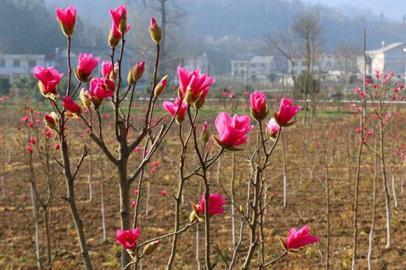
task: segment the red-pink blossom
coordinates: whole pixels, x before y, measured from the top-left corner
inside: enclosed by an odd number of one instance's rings
[[[362,99],[364,99],[366,97],[366,93],[363,91],[358,87],[357,86],[354,90],[357,95]]]
[[[252,116],[256,119],[260,121],[264,119],[266,117],[267,113],[267,106],[266,97],[265,93],[258,91],[254,91],[254,92],[250,94],[250,100],[251,110]]]
[[[116,235],[116,242],[121,245],[125,248],[128,249],[132,249],[136,247],[137,241],[139,237],[141,232],[139,227],[138,227],[134,229],[124,230],[120,230],[122,229],[117,230]]]
[[[56,149],[54,150],[59,150],[61,146],[58,142],[57,144],[55,144],[54,148]]]
[[[136,208],[137,204],[137,202],[138,201],[135,200],[131,201],[131,206],[132,208]]]
[[[68,111],[75,114],[81,114],[82,110],[80,106],[69,96],[65,96],[64,98],[63,96],[63,107]]]
[[[34,145],[36,144],[36,138],[34,137],[30,137],[29,140],[29,144]]]
[[[199,69],[193,71],[189,71],[184,68],[179,66],[177,69],[177,73],[180,86],[180,90],[183,98],[186,96],[186,91],[189,89],[191,96],[193,102],[200,98],[205,99],[209,93],[210,87],[214,84],[215,80],[211,77],[206,74],[202,74]]]
[[[90,76],[93,71],[97,66],[99,62],[99,58],[93,57],[93,54],[81,53],[80,52],[78,59],[78,64],[76,72],[77,77],[80,81],[85,82],[89,79]]]
[[[106,78],[110,77],[109,76],[113,70],[113,65],[111,61],[103,61],[102,63],[102,67],[101,71],[102,77]]]
[[[89,93],[90,97],[99,99],[100,100],[113,96],[115,88],[115,86],[114,82],[106,78],[93,78],[90,82]]]
[[[308,245],[319,242],[319,237],[310,235],[310,230],[308,225],[304,225],[301,229],[297,230],[295,228],[291,228],[288,233],[288,235],[285,244],[286,249],[299,249]]]
[[[234,147],[240,145],[245,144],[247,140],[247,135],[253,127],[250,123],[251,121],[249,116],[245,115],[234,115],[232,118],[227,112],[220,112],[216,118],[215,125],[219,135],[218,141],[222,146],[227,147]]]
[[[164,101],[162,105],[165,110],[172,116],[176,116],[177,121],[180,122],[184,120],[186,111],[187,111],[188,106],[187,105],[183,100],[178,97],[177,97],[174,102],[166,101]]]
[[[113,28],[121,34],[128,32],[130,30],[131,26],[127,25],[127,10],[125,5],[121,5],[114,9],[110,9],[110,13],[112,20],[112,24],[113,24],[112,28]]]
[[[31,144],[28,144],[26,148],[26,151],[30,154],[34,153],[33,152],[33,148]]]
[[[68,6],[68,7],[64,9],[58,8],[56,10],[56,16],[57,20],[66,36],[70,36],[73,34],[76,20],[76,8],[72,6]]]
[[[44,132],[44,135],[48,138],[50,138],[52,135],[52,131],[48,128],[46,128]]]
[[[28,122],[30,118],[30,117],[31,116],[25,115],[21,117],[20,120],[22,122]]]
[[[39,83],[39,87],[41,92],[44,96],[53,95],[57,97],[58,93],[56,88],[60,81],[63,76],[63,73],[59,73],[54,67],[44,67],[36,66],[33,71],[33,75],[40,81]]]
[[[224,214],[224,208],[225,200],[221,194],[219,193],[210,193],[209,196],[208,208],[208,212],[210,216]],[[195,208],[196,213],[200,216],[204,215],[205,213],[205,201],[206,203],[205,196],[204,192],[201,196],[199,204]]]
[[[286,98],[282,98],[280,104],[280,106],[279,111],[275,113],[275,118],[277,122],[281,127],[289,125],[289,123],[294,116],[299,112],[300,108],[300,106],[294,106],[293,104],[293,100],[291,99]]]
[[[152,162],[152,167],[158,168],[159,166],[159,161],[156,161]]]
[[[160,195],[162,196],[166,196],[167,195],[167,191],[165,190],[160,190]]]
[[[267,124],[267,130],[268,134],[272,137],[276,137],[276,136],[279,132],[280,131],[280,127],[276,121],[275,118],[271,118],[269,122]]]

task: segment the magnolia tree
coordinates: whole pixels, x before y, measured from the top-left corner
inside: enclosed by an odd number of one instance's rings
[[[64,75],[52,67],[35,67],[34,72],[41,94],[49,101],[52,111],[45,115],[44,120],[48,128],[55,131],[60,142],[60,158],[55,158],[63,169],[66,185],[66,201],[70,209],[77,234],[85,269],[93,269],[84,228],[76,202],[75,191],[75,180],[89,151],[85,145],[79,158],[75,157],[71,141],[75,139],[69,133],[78,122],[87,128],[89,137],[116,169],[120,206],[120,224],[116,234],[116,242],[121,245],[121,268],[126,269],[131,265],[136,265],[155,250],[163,239],[172,239],[167,269],[172,269],[176,255],[179,235],[201,222],[204,228],[205,269],[213,269],[214,265],[211,261],[211,220],[217,215],[223,215],[226,202],[223,194],[212,192],[212,185],[208,172],[211,167],[225,151],[238,151],[243,149],[251,132],[259,135],[254,151],[250,153],[251,173],[247,183],[245,206],[240,212],[241,238],[233,247],[229,269],[236,268],[239,264],[244,269],[251,269],[254,252],[260,251],[259,267],[264,268],[277,262],[292,251],[319,241],[316,236],[312,236],[307,225],[298,230],[290,229],[287,237],[283,242],[283,251],[280,256],[272,260],[265,258],[264,224],[263,220],[265,208],[264,200],[266,179],[264,173],[271,163],[271,157],[278,143],[282,129],[294,124],[292,120],[299,111],[299,107],[292,104],[292,99],[282,98],[279,109],[268,123],[263,124],[268,115],[266,96],[261,92],[255,92],[250,95],[252,116],[257,124],[252,126],[250,115],[230,115],[226,112],[220,112],[215,121],[217,132],[210,140],[208,119],[201,119],[200,110],[209,94],[215,79],[197,70],[190,71],[178,66],[177,74],[179,85],[174,101],[167,100],[161,104],[171,118],[156,116],[157,102],[166,89],[168,81],[167,74],[159,79],[160,42],[163,34],[155,18],[150,19],[149,32],[156,49],[156,57],[151,78],[151,89],[143,114],[134,116],[133,107],[136,84],[142,78],[145,68],[144,61],[137,62],[128,72],[126,84],[122,64],[127,32],[132,28],[127,23],[127,11],[124,5],[111,10],[112,25],[108,39],[110,49],[110,59],[101,63],[101,76],[94,73],[101,60],[89,53],[79,53],[77,67],[71,66],[71,48],[76,19],[76,8],[56,9],[56,17],[67,40],[67,89],[57,89]],[[175,196],[174,223],[173,230],[163,235],[140,242],[142,236],[138,221],[140,200],[144,199],[143,179],[146,167],[170,130],[177,130],[180,147],[177,157],[178,163],[178,190]],[[191,178],[201,179],[203,194],[196,194],[196,203],[192,205],[189,223],[181,228],[181,211],[185,182]],[[113,126],[111,131],[101,113],[102,106],[111,106],[113,113]],[[141,152],[141,157],[135,166],[129,166],[130,155],[135,151]],[[136,184],[137,201],[131,202],[130,192]],[[212,142],[219,147],[217,151],[212,151],[206,146]],[[196,160],[192,170],[185,165],[187,160]],[[250,232],[248,241],[243,237],[245,228]],[[105,138],[113,133],[113,142]],[[201,128],[197,123],[207,120]],[[134,209],[134,215],[131,219],[131,205]],[[234,199],[232,208],[238,203]]]

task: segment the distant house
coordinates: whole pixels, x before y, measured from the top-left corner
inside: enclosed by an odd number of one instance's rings
[[[377,71],[382,72],[380,73],[392,72],[399,75],[403,75],[405,72],[405,66],[406,56],[403,50],[406,46],[405,42],[397,42],[388,45],[376,50],[370,50],[366,52],[367,58],[367,74],[371,75],[372,74]],[[358,66],[359,66],[361,72],[363,72],[363,59],[360,59]]]
[[[59,72],[63,72],[64,73],[67,69],[67,49],[65,48],[61,50],[60,48],[55,48],[54,52],[51,53],[47,55],[46,62],[46,66],[51,66],[56,68]],[[74,69],[77,63],[77,55],[73,52],[72,51],[70,55],[71,61],[71,65]]]
[[[269,81],[272,74],[281,72],[280,65],[277,60],[274,56],[255,56],[248,58],[244,59],[232,60],[231,63],[231,76],[235,78],[244,78],[245,80],[249,80],[253,82],[260,82],[265,83]]]
[[[209,73],[209,62],[206,53],[203,54],[198,56],[196,56],[190,57],[185,60],[184,66],[187,70],[191,70],[200,69],[201,72],[207,74]]]
[[[248,77],[249,63],[250,63],[249,60],[232,60],[231,63],[231,73],[232,77]]]
[[[34,67],[38,65],[44,66],[46,62],[46,56],[42,54],[0,54],[0,76],[8,78],[12,83],[15,79],[26,76],[30,76]]]
[[[313,72],[316,72],[327,73],[338,68],[337,65],[337,59],[334,55],[328,54],[322,54],[318,56],[317,56],[314,63],[313,64]],[[294,62],[294,73],[297,74],[305,73],[307,70],[307,63],[306,59],[302,58],[297,58],[293,60]],[[289,61],[288,73],[291,74],[292,72],[292,66],[290,62]]]

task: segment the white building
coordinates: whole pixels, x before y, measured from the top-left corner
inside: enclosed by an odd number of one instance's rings
[[[45,66],[46,56],[41,54],[0,54],[0,76],[9,78],[11,82],[20,77],[32,75],[33,68],[38,65],[41,66]]]
[[[323,54],[317,57],[316,57],[315,61],[313,64],[313,72],[316,72],[327,73],[334,70],[334,71],[338,69],[337,62],[337,60],[335,56],[330,54]],[[298,59],[294,59],[294,73],[297,74],[305,73],[307,70],[307,60],[303,58],[296,58]],[[288,74],[292,74],[292,66],[290,62],[289,61]]]
[[[274,56],[254,56],[248,59],[236,60],[231,60],[231,73],[232,77],[237,78],[242,78],[250,80],[254,82],[268,82],[272,73],[279,73],[280,69],[278,68],[278,64]]]
[[[206,53],[203,54],[199,56],[189,57],[189,58],[185,60],[184,66],[187,70],[191,70],[200,69],[201,72],[207,74],[209,73],[209,64],[208,59]]]
[[[376,50],[370,50],[366,52],[367,58],[367,74],[371,75],[372,74],[377,71],[382,73],[393,72],[398,75],[402,75],[405,73],[406,55],[404,51],[403,51],[406,46],[405,42],[397,42],[388,45]],[[360,71],[363,72],[363,58],[359,63]]]
[[[232,77],[248,77],[248,73],[250,61],[248,60],[232,60],[231,63],[231,73]]]

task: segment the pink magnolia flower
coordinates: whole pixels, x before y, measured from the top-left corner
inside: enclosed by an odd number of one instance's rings
[[[31,116],[25,115],[21,117],[20,120],[22,122],[28,122],[30,118],[30,117]]]
[[[223,207],[225,203],[225,199],[223,197],[220,193],[210,193],[209,196],[208,211],[210,216],[224,214],[224,209]],[[205,201],[206,203],[205,196],[204,192],[201,196],[199,204],[195,206],[195,210],[196,212],[199,216],[203,216],[205,213]]]
[[[185,114],[187,110],[187,104],[182,101],[178,96],[174,102],[166,101],[163,102],[163,107],[171,116],[175,116],[176,114],[176,120],[179,122],[183,121],[185,117]]]
[[[116,24],[115,26],[113,22],[111,29],[110,34],[114,40],[115,46],[112,47],[115,47],[121,39],[122,37],[122,35],[118,30],[116,26]]]
[[[34,145],[36,144],[36,138],[34,137],[30,137],[29,140],[29,144]]]
[[[166,196],[167,195],[167,191],[165,190],[160,190],[160,195],[162,196]]]
[[[26,148],[26,151],[30,154],[34,153],[33,152],[33,148],[31,144],[28,144]]]
[[[249,116],[245,115],[234,115],[232,118],[227,112],[220,112],[217,117],[215,123],[216,128],[219,134],[218,142],[221,146],[226,147],[234,147],[240,145],[245,144],[247,140],[247,133],[254,127],[250,123],[251,121]]]
[[[280,131],[280,127],[276,121],[275,118],[271,118],[267,125],[267,130],[268,134],[272,137],[276,137],[276,136],[279,132]]]
[[[158,168],[160,163],[158,162],[160,161],[156,161],[152,162],[152,167],[157,168]]]
[[[139,194],[139,190],[138,189],[134,189],[133,192],[134,195],[138,195]]]
[[[190,90],[191,100],[193,102],[200,98],[205,99],[209,92],[210,88],[215,82],[214,78],[210,77],[206,74],[201,74],[199,68],[193,71],[189,71],[184,68],[179,66],[177,69],[177,73],[180,86],[180,90],[183,98],[184,96],[185,98],[187,90]]]
[[[57,144],[55,144],[54,148],[56,149],[54,150],[59,150],[61,146],[58,142]]]
[[[137,202],[138,201],[135,200],[131,201],[131,206],[132,208],[136,208],[137,204]]]
[[[233,90],[229,92],[228,97],[228,98],[233,99],[236,97],[236,92]]]
[[[76,70],[76,74],[78,79],[83,82],[86,82],[89,78],[92,72],[97,66],[99,62],[99,58],[93,57],[93,54],[80,53],[79,56],[78,61],[78,65]]]
[[[267,114],[267,110],[266,95],[262,92],[258,91],[254,91],[254,92],[250,94],[250,100],[251,110],[252,116],[256,119],[260,121],[264,119],[265,118]]]
[[[97,99],[102,100],[105,98],[113,96],[114,90],[115,90],[115,86],[114,82],[106,78],[93,78],[90,82],[89,93],[90,97],[97,98]]]
[[[290,124],[289,121],[299,112],[300,108],[300,106],[294,106],[293,104],[293,100],[291,99],[286,98],[282,98],[280,103],[280,107],[278,112],[275,113],[275,118],[277,122],[281,127],[286,126]]]
[[[56,11],[56,16],[57,20],[66,36],[70,36],[73,34],[76,20],[76,8],[72,6],[68,6],[67,8],[63,9],[57,8]]]
[[[58,94],[57,90],[56,88],[63,76],[63,73],[59,73],[54,67],[44,67],[36,66],[33,71],[33,76],[39,80],[39,86],[41,93],[45,96],[51,96],[49,95],[57,96]]]
[[[113,24],[113,28],[114,28],[121,34],[128,32],[130,30],[131,26],[127,25],[127,10],[125,5],[120,5],[122,6],[119,6],[115,9],[110,9],[110,14],[112,18]]]
[[[291,228],[288,233],[287,239],[285,245],[286,249],[299,249],[308,245],[319,242],[319,237],[310,235],[309,225],[304,225],[301,229],[297,230],[295,228]]]
[[[44,132],[44,135],[48,138],[50,138],[52,135],[52,131],[48,128],[46,128]]]
[[[75,114],[81,114],[82,110],[80,106],[69,96],[65,96],[64,98],[63,96],[63,107],[68,111]]]
[[[108,78],[110,74],[113,70],[113,66],[111,62],[112,61],[103,61],[102,64],[102,69],[101,71],[102,77],[107,78]]]
[[[124,230],[120,230],[122,229],[117,230],[116,235],[116,242],[121,245],[125,248],[128,249],[132,249],[136,247],[137,241],[139,237],[141,232],[139,227],[138,227],[134,229]]]
[[[364,99],[366,97],[366,93],[362,91],[359,87],[356,87],[354,90],[355,93],[359,95],[358,96],[362,99]]]

